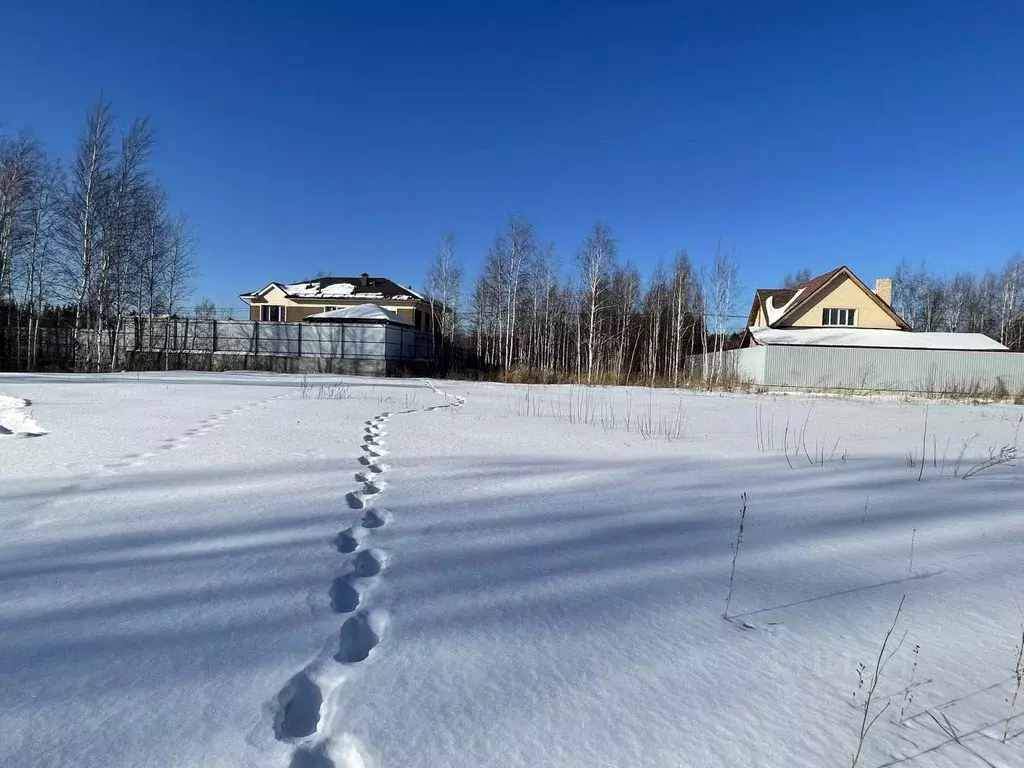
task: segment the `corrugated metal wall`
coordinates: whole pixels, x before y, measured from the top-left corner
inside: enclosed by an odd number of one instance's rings
[[[700,355],[687,358],[686,371],[692,375],[702,375],[710,371],[736,377],[745,382],[757,385],[815,390],[859,390],[934,393],[986,393],[1001,392],[1012,394],[1024,392],[1024,353],[968,351],[794,346],[774,345],[727,351],[719,358],[713,355]]]
[[[733,350],[726,353],[728,357],[727,364],[741,380],[761,384],[763,380],[767,347],[752,347],[747,349]]]
[[[1012,394],[1024,391],[1024,354],[1002,352],[783,346],[766,346],[762,379],[753,381],[769,386],[821,389],[877,390],[907,392],[958,393],[1004,391]]]
[[[687,357],[684,366],[684,372],[692,377],[719,376],[727,378],[737,378],[742,382],[754,384],[764,384],[765,363],[767,347],[762,346]]]

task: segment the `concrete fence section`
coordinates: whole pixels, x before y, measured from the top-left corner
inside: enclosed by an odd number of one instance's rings
[[[945,394],[994,393],[1013,394],[1024,392],[1024,354],[999,351],[970,351],[769,345],[728,351],[719,356],[711,355],[696,356],[687,362],[693,374],[713,370],[759,386],[813,390],[855,390]]]

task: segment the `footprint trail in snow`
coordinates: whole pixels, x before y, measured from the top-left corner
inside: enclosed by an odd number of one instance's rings
[[[390,617],[386,610],[372,605],[372,592],[387,567],[387,552],[369,546],[372,532],[387,525],[392,519],[391,511],[376,504],[389,485],[382,477],[391,467],[380,459],[387,454],[384,427],[393,414],[386,410],[365,423],[358,461],[362,468],[353,476],[358,488],[344,495],[348,510],[363,512],[359,522],[337,533],[332,542],[336,552],[349,558],[349,570],[332,580],[327,590],[332,611],[345,617],[338,631],[318,656],[290,679],[274,700],[274,735],[277,740],[295,745],[288,768],[359,768],[366,764],[363,750],[351,735],[329,733],[326,721],[332,696],[347,679],[346,669],[366,662],[386,636]],[[452,398],[426,381],[426,387],[445,398],[446,404],[416,410],[427,411],[463,406],[465,398]]]

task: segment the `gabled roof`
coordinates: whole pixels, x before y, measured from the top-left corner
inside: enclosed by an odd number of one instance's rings
[[[394,312],[387,310],[375,304],[364,304],[315,314],[306,318],[306,322],[334,322],[347,321],[370,322],[386,322],[410,326],[414,324]]]
[[[289,299],[348,300],[425,301],[421,294],[408,287],[404,287],[387,278],[366,276],[365,283],[363,276],[351,277],[329,277],[314,278],[290,284],[272,282],[259,291],[241,294],[240,298],[247,303],[254,298],[261,296],[273,287],[278,287]]]
[[[892,308],[869,288],[846,266],[842,266],[803,282],[792,288],[758,288],[748,318],[748,326],[755,325],[758,309],[762,310],[769,327],[785,324],[787,320],[798,317],[807,307],[813,304],[828,287],[837,279],[843,277],[851,279],[869,297],[892,318],[899,328],[909,332],[910,326]]]
[[[250,299],[264,294],[272,288],[277,287],[283,291],[286,286],[280,283],[272,282],[263,288],[257,291],[240,294],[240,298],[245,299]]]

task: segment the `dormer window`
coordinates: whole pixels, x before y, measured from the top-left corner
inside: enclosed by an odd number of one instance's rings
[[[822,310],[822,326],[856,326],[855,314],[855,310],[848,308],[827,308]]]

